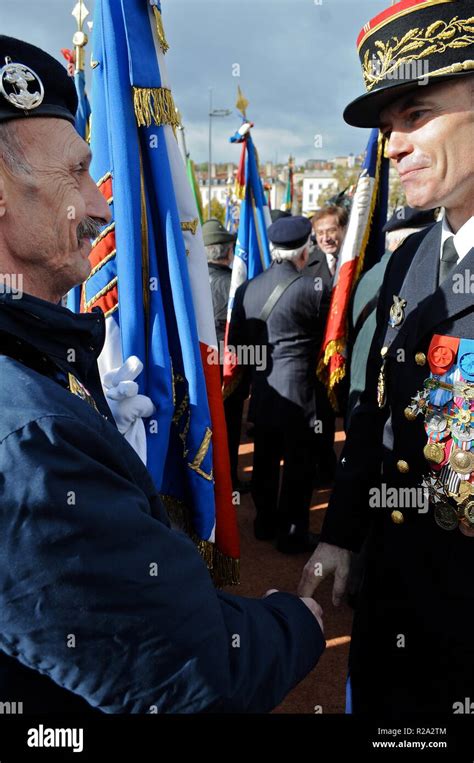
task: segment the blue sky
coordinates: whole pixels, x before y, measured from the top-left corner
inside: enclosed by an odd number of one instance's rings
[[[238,161],[239,148],[228,143],[228,138],[241,123],[234,107],[238,84],[249,101],[248,116],[255,124],[253,135],[262,161],[286,161],[289,153],[296,155],[297,161],[314,158],[331,158],[336,155],[363,151],[369,132],[344,125],[342,114],[345,105],[363,92],[362,77],[355,45],[357,35],[364,23],[390,4],[387,0],[162,0],[163,18],[170,48],[166,57],[173,93],[185,125],[188,146],[194,161],[207,161],[209,88],[213,87],[213,108],[234,108],[234,116],[213,120],[213,157],[215,161]],[[70,47],[76,21],[70,15],[76,0],[0,0],[0,33],[22,38],[43,48],[60,59],[60,47]],[[314,135],[322,135],[322,148],[314,148]],[[93,11],[94,0],[86,0],[87,7]],[[237,69],[236,64],[240,65],[240,77],[233,76]]]

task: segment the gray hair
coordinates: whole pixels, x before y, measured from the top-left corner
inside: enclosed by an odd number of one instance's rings
[[[12,175],[25,174],[31,174],[32,168],[25,156],[23,144],[19,136],[16,124],[17,120],[11,120],[4,123],[0,123],[0,160]]]
[[[208,262],[216,261],[220,261],[228,258],[231,253],[233,245],[232,241],[227,243],[221,243],[209,245],[205,246]]]
[[[271,246],[271,252],[270,252],[272,259],[278,262],[287,261],[292,261],[297,260],[308,246],[309,237],[308,240],[301,246],[296,249],[281,249],[272,245]]]

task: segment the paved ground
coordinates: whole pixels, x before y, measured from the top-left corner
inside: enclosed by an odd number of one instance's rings
[[[329,713],[344,713],[346,669],[351,628],[352,610],[344,603],[336,610],[331,603],[331,581],[325,581],[318,590],[316,598],[323,608],[327,648],[316,669],[297,687],[291,692],[283,703],[273,712],[293,714],[298,713],[312,714],[316,712]],[[241,536],[241,583],[238,588],[228,589],[245,596],[259,597],[272,587],[295,593],[302,569],[307,559],[308,554],[287,555],[277,552],[271,543],[256,541],[253,535],[254,510],[251,496],[243,495],[238,510],[238,517]],[[329,490],[313,492],[311,515],[311,531],[318,532],[321,526],[329,494]],[[253,444],[244,435],[239,454],[240,478],[249,479],[251,474]],[[336,450],[340,449],[343,439],[343,432],[338,432],[336,436]]]

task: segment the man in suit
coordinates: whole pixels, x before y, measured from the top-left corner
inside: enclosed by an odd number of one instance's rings
[[[330,296],[338,259],[345,235],[348,221],[348,213],[345,208],[334,204],[330,204],[317,211],[311,219],[313,234],[316,245],[310,255],[304,274],[313,278],[314,283],[321,283],[328,297]],[[317,378],[316,383],[316,394],[319,417],[321,421],[321,431],[317,435],[318,443],[316,485],[321,486],[331,484],[334,479],[337,461],[334,449],[335,427],[336,416],[328,398],[326,387]],[[330,308],[328,303],[324,309]]]
[[[471,626],[474,597],[471,583],[474,548],[474,311],[473,307],[474,229],[474,156],[472,150],[474,123],[474,43],[471,1],[408,3],[391,7],[364,27],[358,41],[368,92],[345,108],[345,120],[356,126],[380,126],[387,139],[386,151],[400,176],[410,206],[420,209],[444,207],[443,221],[408,238],[388,264],[378,303],[376,331],[370,352],[366,387],[352,418],[318,549],[305,567],[299,590],[309,596],[327,574],[335,573],[333,601],[339,603],[346,584],[350,550],[358,550],[364,539],[368,538],[368,561],[354,622],[350,658],[353,711],[359,713],[384,713],[393,717],[408,712],[454,713],[474,691],[474,647]],[[379,59],[376,50],[397,50],[397,42],[417,37],[418,43],[410,66],[410,49],[400,59]],[[443,43],[449,30],[450,45]],[[421,72],[420,59],[427,63]]]
[[[310,254],[305,273],[314,277],[321,277],[327,285],[332,287],[332,283],[336,270],[338,257],[343,243],[348,222],[348,213],[345,208],[334,204],[330,204],[317,211],[311,219],[314,239],[316,246]]]
[[[269,540],[277,536],[277,549],[285,553],[294,553],[315,548],[318,538],[308,531],[310,502],[317,443],[315,433],[318,429],[315,389],[315,370],[322,329],[319,312],[323,291],[309,279],[302,276],[301,272],[307,262],[311,224],[305,217],[282,217],[269,227],[268,233],[272,248],[272,265],[264,273],[240,286],[236,292],[228,343],[237,348],[241,346],[261,347],[265,363],[250,365],[255,425],[252,494],[256,509],[254,529],[257,539]],[[279,485],[281,458],[284,462],[281,491]]]

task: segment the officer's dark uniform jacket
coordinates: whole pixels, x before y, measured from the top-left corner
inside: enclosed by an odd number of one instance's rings
[[[376,332],[369,356],[366,388],[352,418],[320,540],[357,551],[365,537],[369,537],[368,562],[360,603],[355,617],[350,663],[355,711],[398,713],[420,710],[453,713],[453,703],[474,696],[474,643],[472,636],[474,538],[465,537],[458,529],[448,532],[436,525],[431,503],[427,512],[403,507],[404,522],[396,525],[391,516],[394,507],[369,507],[369,490],[384,483],[389,488],[418,487],[429,467],[422,451],[427,442],[422,415],[409,422],[403,412],[431,373],[427,362],[423,362],[434,334],[463,338],[474,338],[473,293],[455,293],[452,277],[474,269],[474,248],[457,265],[449,277],[438,287],[441,226],[440,222],[428,230],[412,235],[389,261],[378,304]],[[377,402],[377,383],[383,346],[390,346],[386,358],[386,405],[380,409]],[[403,323],[393,329],[387,325],[394,294],[407,301]]]
[[[104,340],[104,320],[101,312],[77,317],[65,309],[26,295],[16,301],[12,295],[0,296],[0,638],[0,696],[3,701],[23,701],[23,713],[98,710],[110,713],[189,712],[208,710],[239,711],[269,711],[314,666],[323,648],[323,637],[314,617],[298,598],[280,592],[263,600],[252,600],[216,592],[200,555],[186,536],[172,529],[146,468],[115,427],[102,392],[96,361]],[[68,390],[68,372],[73,374],[95,399],[99,411]],[[241,648],[232,646],[237,633]],[[156,562],[157,574],[149,574]]]
[[[209,276],[213,305],[214,318],[218,343],[224,341],[227,318],[227,313],[232,273],[231,268],[223,265],[217,265],[210,262],[208,264]]]
[[[256,278],[242,284],[236,292],[229,335],[229,344],[233,346],[265,346],[267,351],[266,364],[263,368],[252,367],[252,393],[255,422],[276,421],[283,427],[287,423],[296,426],[313,427],[316,416],[316,376],[315,371],[318,351],[322,340],[322,324],[319,313],[324,290],[315,289],[312,281],[302,275],[283,293],[266,322],[260,320],[261,311],[277,284],[295,275],[297,271],[290,261],[274,262],[270,267]]]

